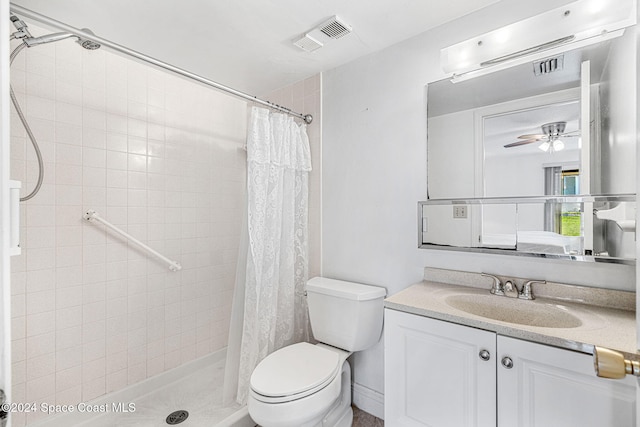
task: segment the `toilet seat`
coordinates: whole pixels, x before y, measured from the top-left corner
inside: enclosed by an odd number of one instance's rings
[[[271,354],[258,364],[251,377],[250,385],[254,398],[265,403],[279,403],[292,401],[315,393],[324,388],[333,381],[341,370],[341,358],[339,354],[324,347],[303,342],[285,347]]]

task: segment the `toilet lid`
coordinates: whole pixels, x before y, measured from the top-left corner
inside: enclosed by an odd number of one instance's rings
[[[318,346],[304,342],[285,347],[271,354],[259,363],[253,372],[250,381],[251,387],[256,393],[269,397],[290,396],[322,388],[332,380],[340,369],[339,362],[339,354]]]

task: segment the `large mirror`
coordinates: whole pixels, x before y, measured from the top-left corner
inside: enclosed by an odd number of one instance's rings
[[[438,225],[438,236],[422,230],[422,243],[461,248],[488,248],[540,254],[564,254],[580,260],[586,256],[627,259],[634,258],[635,229],[628,225],[635,216],[634,197],[613,199],[584,197],[589,196],[635,194],[636,149],[635,134],[636,125],[635,74],[636,43],[633,31],[627,31],[622,36],[467,80],[455,81],[448,79],[429,84],[427,89],[428,143],[428,202],[421,211],[423,229],[428,222]],[[485,203],[471,203],[464,211],[464,217],[456,216],[447,200],[485,200]]]

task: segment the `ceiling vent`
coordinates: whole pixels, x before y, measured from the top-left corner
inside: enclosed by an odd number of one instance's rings
[[[544,59],[533,63],[535,76],[537,76],[549,74],[563,69],[564,58],[563,54],[558,56]]]
[[[307,52],[312,52],[322,47],[324,43],[322,43],[307,33],[298,39],[293,41],[293,44],[298,47]]]
[[[338,17],[334,16],[317,27],[310,30],[302,36],[292,41],[294,45],[307,52],[312,52],[322,47],[327,43],[341,38],[351,33],[352,32],[352,28]]]
[[[333,39],[338,39],[352,32],[352,28],[348,25],[342,21],[336,15],[329,20],[323,24],[319,27],[320,31],[327,36]]]

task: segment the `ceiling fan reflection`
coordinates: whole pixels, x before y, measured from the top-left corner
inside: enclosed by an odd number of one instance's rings
[[[505,145],[504,148],[511,148],[521,146],[542,141],[538,148],[543,151],[548,152],[560,151],[564,149],[564,142],[559,138],[568,138],[579,137],[580,135],[578,130],[565,133],[566,123],[565,121],[543,124],[541,127],[543,134],[527,134],[517,137],[522,140]]]

